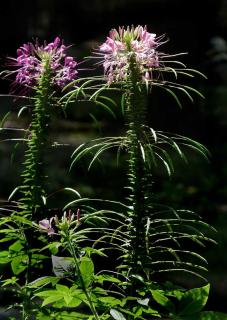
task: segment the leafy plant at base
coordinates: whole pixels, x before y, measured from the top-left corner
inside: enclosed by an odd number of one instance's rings
[[[92,249],[92,247],[80,247],[81,242],[86,242],[87,238],[87,233],[91,230],[84,228],[80,228],[81,224],[89,218],[89,215],[80,216],[80,211],[78,208],[76,217],[71,211],[67,216],[66,211],[60,220],[56,217],[49,220],[45,219],[39,222],[38,228],[47,233],[51,236],[55,236],[57,240],[43,248],[52,250],[55,246],[55,255],[52,255],[52,263],[55,276],[45,276],[30,283],[30,287],[34,290],[34,297],[39,297],[43,299],[42,306],[42,315],[46,315],[50,314],[50,303],[57,317],[61,318],[61,308],[68,308],[68,319],[77,313],[78,318],[99,319],[111,319],[108,313],[110,306],[120,303],[120,300],[115,297],[115,295],[121,296],[120,292],[115,292],[109,289],[102,288],[103,282],[112,282],[118,285],[121,281],[115,277],[104,273],[97,275],[95,274],[94,265],[91,258],[93,254],[104,256],[103,250]],[[69,312],[70,308],[74,309],[82,305],[80,312]],[[56,256],[57,251],[64,253],[63,257]],[[50,285],[52,285],[52,288],[43,288]],[[64,284],[60,284],[61,280]]]

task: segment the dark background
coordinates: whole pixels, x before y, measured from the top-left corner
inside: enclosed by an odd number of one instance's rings
[[[208,76],[208,81],[198,77],[192,84],[206,96],[205,100],[195,98],[193,105],[183,101],[184,109],[180,110],[171,99],[158,95],[150,100],[149,121],[155,129],[180,133],[195,139],[206,145],[212,154],[210,164],[193,154],[189,154],[190,167],[178,162],[176,173],[171,180],[162,172],[157,171],[154,176],[156,183],[154,188],[157,199],[177,208],[187,208],[199,212],[203,219],[216,227],[218,231],[216,238],[219,243],[216,247],[208,246],[205,254],[209,261],[209,273],[208,278],[213,286],[208,308],[227,312],[226,300],[227,296],[227,172],[227,143],[226,139],[227,119],[227,43],[227,0],[183,0],[61,0],[22,0],[18,1],[8,0],[0,10],[0,51],[2,70],[4,70],[5,56],[15,56],[19,46],[37,37],[41,40],[51,41],[57,36],[63,37],[66,45],[74,44],[68,51],[80,61],[104,40],[111,28],[126,25],[147,25],[149,31],[160,35],[165,33],[170,40],[161,50],[170,53],[189,52],[189,55],[182,58],[188,66],[200,70]],[[104,155],[103,167],[97,165],[89,174],[83,164],[69,172],[70,156],[76,145],[100,135],[97,126],[87,114],[93,112],[100,121],[101,135],[116,135],[122,131],[122,119],[113,120],[104,112],[93,110],[94,106],[82,103],[69,108],[67,120],[59,116],[53,121],[51,138],[55,141],[70,145],[53,150],[48,161],[49,191],[53,192],[65,186],[73,187],[81,192],[83,196],[99,197],[123,200],[124,195],[123,186],[125,182],[125,168],[123,163],[117,168],[114,153]],[[23,158],[23,146],[16,149],[11,142],[1,142],[0,147],[1,164],[0,177],[0,199],[6,199],[14,188],[20,183],[19,175],[21,168],[20,164]],[[28,125],[26,117],[18,121],[16,111],[18,105],[23,106],[23,101],[15,102],[10,98],[0,97],[0,111],[1,117],[10,110],[15,111],[8,122],[7,126],[24,127]],[[9,82],[1,80],[1,94],[9,93]],[[10,162],[10,153],[15,149],[15,161]],[[59,201],[61,207],[71,199],[66,198]],[[1,133],[0,140],[7,138]],[[186,285],[193,285],[185,279]]]

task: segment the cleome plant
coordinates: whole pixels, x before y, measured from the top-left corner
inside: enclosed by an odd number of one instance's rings
[[[10,202],[2,203],[0,222],[0,232],[3,251],[0,255],[0,264],[10,265],[13,277],[1,278],[2,290],[17,298],[20,319],[39,319],[128,320],[139,319],[226,320],[227,314],[211,311],[203,311],[208,298],[210,287],[206,280],[207,262],[201,253],[200,247],[204,248],[207,242],[215,243],[215,229],[199,217],[196,213],[186,209],[175,209],[162,203],[157,203],[153,186],[155,182],[155,168],[162,168],[170,177],[176,168],[173,158],[178,157],[187,163],[187,149],[209,160],[209,152],[202,144],[185,136],[154,130],[146,119],[152,110],[147,99],[156,88],[162,94],[169,94],[182,107],[178,92],[193,102],[194,95],[204,97],[196,89],[178,82],[178,77],[192,78],[197,75],[204,77],[199,71],[188,68],[181,62],[175,59],[182,54],[165,54],[159,48],[166,42],[165,37],[148,32],[147,27],[132,27],[112,29],[106,40],[89,59],[95,59],[97,65],[103,68],[103,76],[78,77],[77,61],[66,55],[66,48],[58,37],[51,43],[40,46],[38,42],[24,45],[18,50],[16,59],[10,59],[10,64],[15,70],[2,72],[4,77],[14,77],[13,95],[31,101],[31,122],[22,139],[26,144],[21,179],[23,183],[12,192]],[[67,105],[79,100],[85,100],[103,108],[113,115],[116,107],[121,111],[124,122],[125,133],[121,136],[96,138],[81,145],[72,153],[71,170],[83,158],[89,160],[88,170],[109,149],[115,148],[118,160],[124,152],[127,166],[127,198],[117,200],[83,198],[76,190],[66,188],[78,197],[74,200],[61,206],[57,215],[46,203],[47,198],[46,153],[50,148],[49,126],[55,106],[61,106],[67,113]],[[169,274],[186,274],[198,278],[204,285],[199,288],[187,289],[175,283],[160,280],[162,275]],[[103,271],[99,259],[110,260],[116,257],[112,268]],[[14,94],[17,88],[21,88],[20,94]],[[19,112],[20,117],[26,107],[22,107]],[[17,193],[17,201],[11,199]],[[3,124],[1,130],[7,131]]]
[[[30,291],[26,286],[33,278],[36,268],[40,268],[46,256],[39,253],[39,248],[34,247],[37,241],[33,236],[33,230],[32,223],[43,217],[48,210],[46,204],[47,193],[46,188],[47,182],[45,156],[50,147],[48,139],[50,121],[56,101],[56,89],[63,86],[76,77],[77,72],[76,68],[77,64],[72,57],[68,57],[65,52],[66,48],[58,37],[51,43],[40,46],[38,42],[25,44],[17,50],[17,58],[8,58],[8,65],[15,69],[3,72],[4,77],[10,78],[16,75],[12,87],[13,97],[27,99],[32,104],[23,107],[19,110],[18,115],[19,117],[28,107],[31,112],[31,121],[28,129],[24,130],[25,136],[22,140],[26,142],[27,148],[25,152],[21,176],[21,185],[12,192],[10,199],[17,191],[18,195],[18,201],[8,204],[1,209],[2,212],[11,212],[10,217],[9,215],[1,217],[1,225],[7,226],[0,231],[4,236],[1,241],[10,243],[8,251],[4,251],[7,256],[6,261],[10,262],[14,276],[12,281],[8,279],[2,282],[4,286],[10,285],[15,282],[18,286],[17,290],[22,299],[22,319],[28,319],[30,311]],[[24,274],[25,282],[21,285],[22,273]],[[0,130],[6,131],[9,129],[4,127]],[[17,278],[19,274],[21,277]]]

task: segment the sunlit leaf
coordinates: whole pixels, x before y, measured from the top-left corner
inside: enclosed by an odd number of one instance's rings
[[[110,313],[114,320],[126,320],[126,319],[122,313],[115,309],[111,309],[110,312]]]

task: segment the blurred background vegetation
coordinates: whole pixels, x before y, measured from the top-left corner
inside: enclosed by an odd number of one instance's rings
[[[148,30],[159,35],[166,33],[170,41],[161,49],[167,53],[189,52],[189,56],[184,56],[183,60],[190,67],[200,70],[208,76],[208,80],[197,78],[192,84],[205,95],[206,100],[196,99],[193,105],[185,101],[183,110],[179,110],[172,99],[154,92],[149,102],[149,122],[154,129],[174,132],[188,136],[201,142],[207,146],[212,155],[210,164],[194,154],[189,154],[190,166],[177,161],[175,174],[170,180],[163,171],[156,170],[154,177],[154,191],[156,199],[177,208],[185,208],[194,210],[218,229],[217,239],[220,245],[208,248],[205,253],[209,261],[209,279],[213,288],[209,303],[209,308],[227,312],[226,300],[227,296],[227,169],[227,46],[227,0],[79,0],[19,0],[7,0],[0,12],[0,52],[2,69],[4,69],[5,56],[16,56],[16,49],[21,45],[37,37],[41,40],[51,41],[57,36],[63,37],[66,45],[73,44],[68,51],[80,61],[102,42],[111,28],[126,25],[148,25]],[[105,112],[85,102],[70,106],[66,119],[60,112],[52,123],[51,140],[64,145],[51,149],[48,159],[49,191],[53,193],[63,187],[71,187],[76,189],[84,196],[123,200],[125,196],[124,188],[126,171],[123,158],[117,168],[115,152],[104,155],[102,165],[96,165],[89,173],[84,162],[69,171],[71,153],[80,143],[102,135],[120,135],[124,129],[119,110],[115,120]],[[2,141],[8,137],[0,132],[0,153],[1,157],[0,168],[0,199],[4,201],[20,182],[19,178],[23,156],[24,146],[17,147],[11,142]],[[15,111],[6,124],[9,127],[27,128],[29,120],[26,116],[18,120],[16,110],[26,102],[0,97],[0,118],[11,109]],[[61,198],[52,196],[53,206],[62,207],[70,198]],[[10,82],[0,80],[1,94],[9,92]],[[89,114],[95,115],[99,122],[94,122]],[[193,285],[189,279],[183,278],[187,285]],[[14,151],[13,160],[10,154]]]

